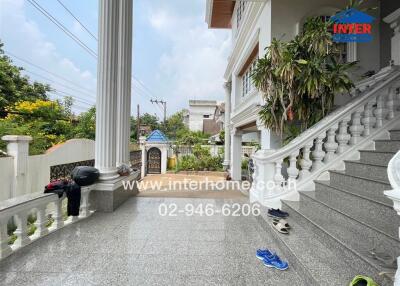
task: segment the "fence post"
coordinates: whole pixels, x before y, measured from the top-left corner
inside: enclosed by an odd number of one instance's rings
[[[28,136],[12,135],[7,135],[2,137],[2,140],[7,142],[7,153],[14,158],[14,169],[13,186],[11,192],[11,198],[18,196],[23,195],[27,193],[27,177],[29,150],[29,144],[31,140],[32,142],[32,137]]]
[[[146,169],[146,148],[145,144],[146,138],[145,136],[140,136],[139,140],[140,146],[142,152],[141,159],[141,179],[143,179],[144,178],[146,174],[145,175]]]

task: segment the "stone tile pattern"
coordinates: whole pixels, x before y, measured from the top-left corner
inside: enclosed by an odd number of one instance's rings
[[[225,217],[220,214],[209,217],[196,215],[187,217],[183,214],[173,217],[161,217],[158,212],[159,203],[176,203],[181,210],[187,204],[214,204],[215,208],[221,208],[224,203],[246,203],[246,199],[198,199],[132,198],[113,213],[96,213],[88,219],[69,226],[38,241],[0,262],[0,285],[47,285],[119,285],[268,285],[307,285],[294,270],[280,271],[265,267],[255,256],[256,248],[267,247],[281,253],[268,232],[264,230],[253,216]]]

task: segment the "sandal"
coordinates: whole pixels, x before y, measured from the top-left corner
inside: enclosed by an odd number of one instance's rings
[[[284,224],[282,224],[279,220],[278,222],[274,221],[272,224],[275,229],[276,230],[280,233],[285,234],[289,234],[289,232],[287,228],[286,228]]]
[[[286,229],[290,230],[291,228],[291,227],[287,221],[288,220],[283,219],[279,219],[275,218],[274,217],[273,222],[278,222],[282,223],[285,227]]]

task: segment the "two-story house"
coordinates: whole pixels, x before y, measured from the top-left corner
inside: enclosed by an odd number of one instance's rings
[[[349,2],[345,0],[301,0],[297,1],[283,0],[267,0],[263,1],[255,0],[236,1],[228,0],[207,0],[206,13],[206,21],[211,29],[232,29],[232,50],[224,76],[226,83],[226,105],[227,129],[226,150],[232,150],[226,153],[225,166],[229,168],[233,179],[240,180],[240,152],[236,152],[241,148],[243,134],[258,132],[262,149],[275,149],[281,146],[280,139],[264,127],[258,118],[258,113],[263,102],[260,92],[255,89],[251,78],[251,74],[257,59],[265,55],[265,48],[269,46],[273,38],[289,40],[299,33],[305,20],[309,17],[314,16],[329,17],[344,9]],[[378,9],[367,12],[377,20],[373,23],[372,35],[373,39],[370,43],[356,43],[340,44],[343,61],[360,61],[354,78],[369,72],[376,73],[382,68],[389,65],[391,58],[391,39],[394,32],[389,23],[385,23],[382,19],[397,9],[399,5],[396,1],[383,1],[373,0],[367,1],[369,7],[377,7]],[[349,100],[347,98],[338,97],[335,104],[341,105]]]

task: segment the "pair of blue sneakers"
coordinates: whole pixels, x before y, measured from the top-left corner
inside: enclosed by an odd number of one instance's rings
[[[288,263],[284,261],[281,260],[277,254],[271,252],[270,250],[266,249],[258,249],[256,252],[256,257],[261,260],[262,260],[264,265],[268,267],[277,269],[282,271],[288,269]]]

